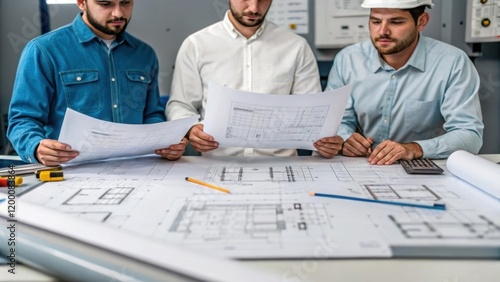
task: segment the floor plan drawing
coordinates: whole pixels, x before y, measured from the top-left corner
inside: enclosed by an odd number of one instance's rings
[[[95,179],[100,177],[108,179],[130,179],[153,180],[160,180],[166,177],[173,164],[174,163],[156,156],[147,156],[140,158],[126,158],[119,160],[114,160],[82,164],[75,166],[69,166],[76,177],[83,178]]]
[[[118,187],[114,188],[110,188],[105,191],[104,194],[95,194],[91,192],[95,191],[100,189],[89,188],[87,189],[81,189],[76,192],[77,193],[62,204],[65,205],[118,205],[122,203],[125,199],[134,189],[133,187]]]
[[[348,235],[339,231],[350,223],[335,216],[335,211],[330,204],[317,204],[287,197],[282,200],[272,200],[255,202],[246,200],[235,200],[230,202],[222,200],[186,200],[180,207],[168,209],[175,212],[171,214],[166,213],[161,225],[154,232],[153,237],[166,240],[184,246],[200,250],[210,251],[214,249],[222,250],[222,255],[241,258],[251,258],[256,256],[269,258],[278,257],[297,257],[298,252],[304,255],[311,256],[318,245],[335,249],[330,256],[334,257],[341,254],[347,255],[348,251],[338,243],[348,236],[352,236],[359,246],[355,247],[349,246],[354,253],[361,252],[367,252],[377,256],[384,256],[390,253],[378,236],[366,237],[360,233]],[[373,228],[365,217],[354,217],[351,222],[362,221],[366,223],[362,228],[366,232]]]
[[[297,258],[314,257],[319,251],[324,258],[347,257],[391,257],[394,246],[409,246],[415,250],[427,245],[462,246],[465,253],[470,246],[490,246],[500,242],[500,213],[493,200],[451,177],[418,177],[407,175],[400,166],[371,166],[362,158],[337,158],[331,161],[313,157],[299,163],[299,158],[258,158],[243,162],[236,158],[209,158],[187,157],[175,163],[152,157],[132,160],[120,160],[64,167],[65,181],[46,183],[21,195],[23,199],[84,219],[97,221],[115,228],[192,249],[228,257],[245,259],[268,258]],[[442,211],[314,197],[309,195],[310,191],[387,200],[404,200],[446,203],[447,210]],[[230,195],[185,180],[186,175],[231,190]],[[365,176],[358,175],[364,168]],[[471,240],[475,243],[466,245]]]
[[[420,220],[397,215],[390,215],[389,218],[399,230],[403,236],[409,239],[439,239],[443,240],[450,239],[473,239],[496,240],[500,240],[500,224],[494,222],[486,216],[479,214],[467,219],[452,216],[441,217],[421,218]]]
[[[387,169],[381,169],[371,165],[365,161],[354,160],[357,164],[346,164],[342,162],[333,161],[331,164],[323,164],[305,165],[297,163],[261,166],[243,165],[227,165],[220,167],[211,166],[203,178],[207,181],[213,181],[223,183],[239,183],[266,182],[270,183],[283,182],[287,182],[291,183],[298,182],[324,182],[328,181],[343,182],[357,182],[361,183],[366,182],[379,182],[386,179],[389,181],[397,176],[394,173],[394,167],[390,169],[390,174]],[[402,168],[400,172],[404,172]]]
[[[410,200],[433,201],[437,201],[441,200],[441,196],[440,196],[426,185],[416,184],[398,184],[394,185],[388,184],[368,184],[364,186],[370,194],[374,199],[387,200],[401,200],[406,199]]]
[[[213,181],[220,181],[221,183],[230,182],[288,182],[297,182],[314,181],[318,176],[314,175],[314,171],[310,167],[304,166],[293,166],[289,165],[281,167],[273,166],[251,167],[247,166],[217,167],[211,167],[207,172],[205,179]]]
[[[329,109],[329,106],[293,107],[278,107],[255,105],[239,102],[234,102],[231,107],[230,118],[226,134],[227,138],[261,141],[265,142],[274,141],[308,141],[313,142],[317,140],[320,133]]]
[[[397,256],[414,256],[418,254],[423,257],[439,256],[443,257],[466,256],[475,257],[487,256],[496,257],[498,253],[498,245],[500,241],[500,217],[498,212],[466,209],[455,209],[442,213],[431,212],[427,211],[407,210],[403,212],[384,215],[375,220],[378,224],[378,229],[390,243],[393,251]]]

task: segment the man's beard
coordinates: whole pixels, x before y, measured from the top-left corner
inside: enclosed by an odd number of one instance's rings
[[[235,11],[234,10],[230,4],[230,11],[237,22],[243,26],[248,27],[255,27],[261,25],[264,20],[267,13],[265,14],[259,19],[253,22],[246,22],[243,20],[243,16],[260,16],[260,14],[239,14]]]
[[[393,41],[397,45],[390,49],[383,49],[379,47],[375,44],[379,39],[390,39],[390,37],[384,36],[379,37],[374,40],[372,38],[372,43],[373,41],[374,45],[380,54],[385,55],[390,55],[398,53],[406,49],[418,39],[418,31],[415,29],[410,35],[406,37],[401,40]]]
[[[112,19],[114,20],[109,20],[105,23],[110,23],[114,21],[125,21],[125,23],[122,27],[116,26],[115,28],[111,28],[105,25],[101,25],[101,24],[97,22],[90,12],[89,9],[86,9],[87,18],[91,26],[103,33],[108,35],[112,35],[119,36],[124,32],[125,32],[127,26],[129,22],[130,21],[123,17],[117,18]]]

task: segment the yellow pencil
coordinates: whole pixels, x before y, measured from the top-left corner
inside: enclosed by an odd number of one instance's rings
[[[185,180],[207,187],[213,189],[226,193],[230,194],[231,192],[227,189],[214,185],[198,180],[188,177],[186,177]]]

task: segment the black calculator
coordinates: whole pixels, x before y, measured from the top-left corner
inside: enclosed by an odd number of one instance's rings
[[[440,174],[444,172],[444,170],[433,162],[432,160],[423,158],[419,158],[421,159],[405,160],[400,160],[400,163],[404,169],[405,169],[408,174]]]

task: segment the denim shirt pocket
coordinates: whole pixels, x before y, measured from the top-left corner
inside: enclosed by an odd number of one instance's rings
[[[98,112],[102,110],[102,101],[101,94],[99,90],[99,78],[97,70],[72,70],[59,73],[62,83],[68,107],[84,114],[89,114]]]
[[[151,75],[147,72],[135,70],[127,70],[126,73],[128,80],[128,95],[125,96],[125,101],[129,107],[137,111],[143,111],[146,105],[147,95],[150,84],[152,80]]]

